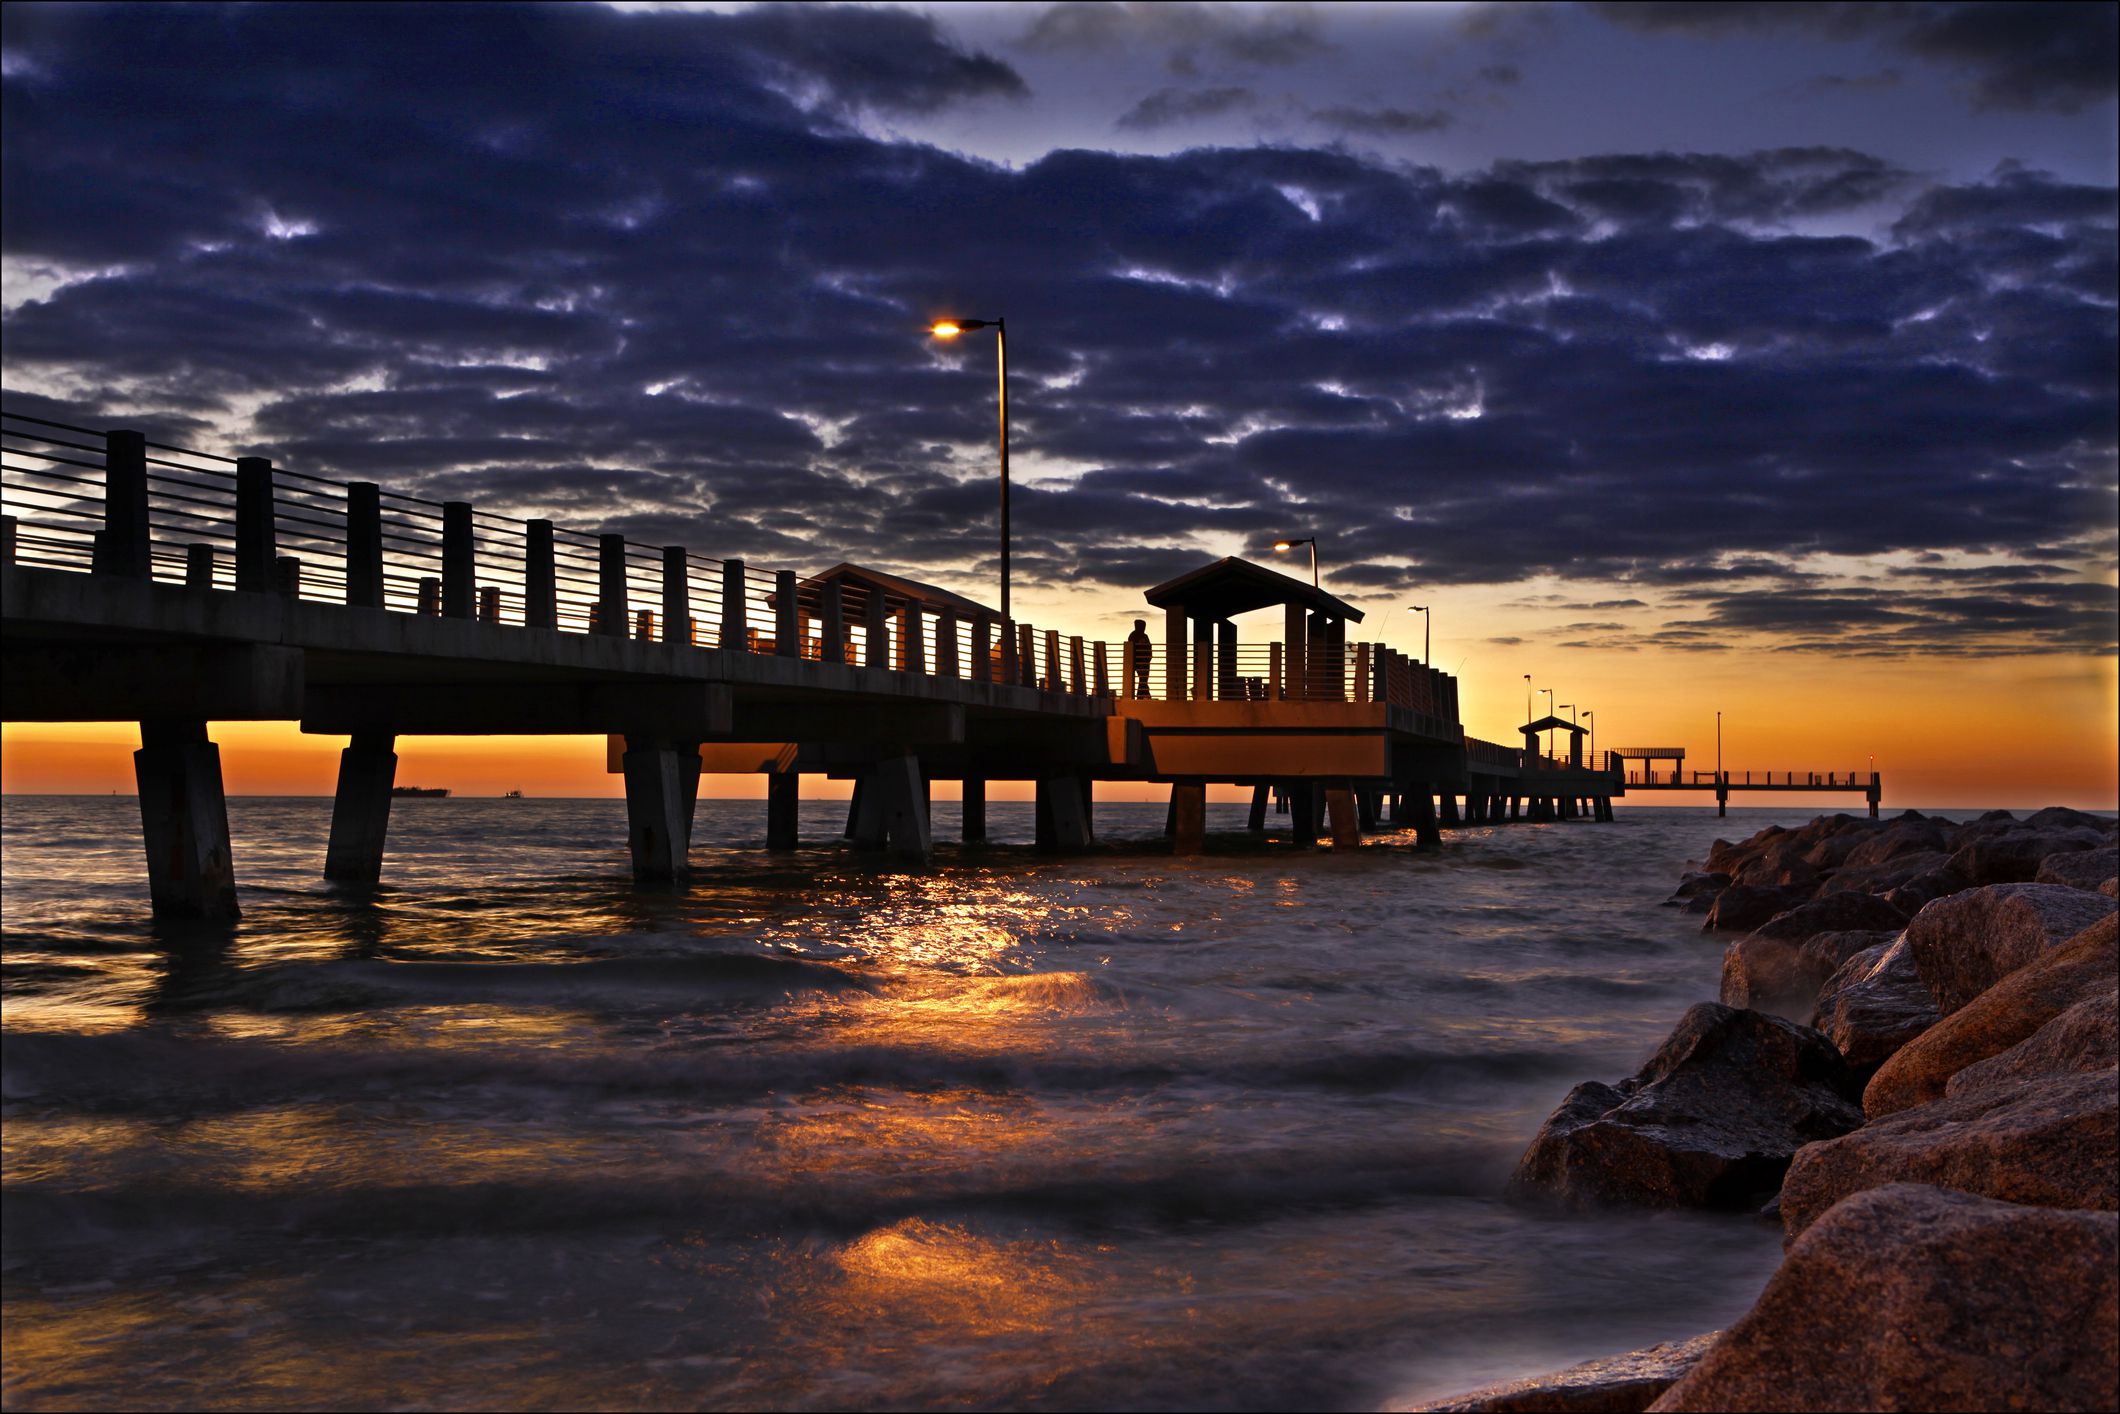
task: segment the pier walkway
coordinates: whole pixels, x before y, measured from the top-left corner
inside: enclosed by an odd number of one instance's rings
[[[1607,766],[1622,778],[1628,792],[1713,792],[1720,817],[1726,815],[1730,795],[1737,793],[1848,793],[1861,795],[1872,819],[1879,817],[1883,776],[1877,771],[1824,771],[1686,770],[1684,747],[1629,747],[1610,752]],[[1670,762],[1667,770],[1658,771],[1658,762]]]
[[[1128,648],[1010,622],[950,592],[846,564],[812,577],[559,526],[292,472],[260,457],[229,458],[9,412],[0,485],[0,720],[140,722],[136,764],[153,907],[172,913],[233,914],[237,903],[213,721],[295,720],[305,732],[345,736],[324,875],[354,885],[380,878],[399,735],[606,734],[625,785],[632,867],[643,880],[683,875],[701,771],[768,774],[768,847],[792,848],[803,773],[855,780],[854,844],[919,858],[929,853],[928,783],[962,781],[966,838],[983,839],[986,781],[1035,781],[1039,844],[1062,851],[1091,844],[1094,781],[1168,782],[1175,849],[1201,849],[1207,784],[1250,785],[1255,830],[1278,799],[1299,842],[1358,843],[1362,830],[1409,825],[1429,844],[1442,826],[1520,819],[1608,818],[1620,776],[1463,735],[1454,680],[1375,642],[1349,641],[1359,610],[1267,567],[1225,559],[1148,591],[1165,638],[1143,672]],[[1272,643],[1239,644],[1234,619],[1278,607],[1281,633]]]

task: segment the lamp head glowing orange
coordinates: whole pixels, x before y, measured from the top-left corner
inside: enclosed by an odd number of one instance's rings
[[[949,318],[936,321],[931,325],[930,332],[932,336],[944,339],[956,338],[961,333],[992,327],[998,327],[1000,320],[957,318]]]

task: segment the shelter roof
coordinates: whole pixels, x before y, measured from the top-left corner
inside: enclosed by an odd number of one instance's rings
[[[1149,588],[1146,601],[1159,608],[1182,607],[1192,618],[1225,619],[1260,609],[1293,603],[1336,619],[1359,623],[1364,616],[1361,610],[1320,589],[1272,569],[1238,557],[1226,557]]]
[[[1588,735],[1588,728],[1555,716],[1548,717],[1521,727],[1519,732],[1525,735],[1534,735],[1550,730],[1556,729],[1566,731],[1578,736]]]
[[[829,569],[799,581],[797,589],[798,604],[814,611],[818,591],[827,583],[837,582],[843,585],[859,585],[881,591],[887,599],[917,604],[923,609],[933,613],[949,612],[962,621],[999,623],[1001,617],[998,610],[942,588],[850,562],[842,562]]]

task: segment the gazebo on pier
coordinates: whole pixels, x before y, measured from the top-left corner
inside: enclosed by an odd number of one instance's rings
[[[1316,587],[1262,565],[1237,557],[1226,557],[1149,588],[1144,598],[1165,614],[1161,696],[1170,701],[1341,697],[1347,647],[1346,625],[1363,620],[1363,611]],[[1284,611],[1283,634],[1261,661],[1249,660],[1240,652],[1234,618],[1278,605]],[[1130,656],[1122,671],[1123,696],[1135,697],[1136,674]]]
[[[1525,739],[1525,769],[1535,769],[1543,754],[1539,748],[1538,736],[1550,730],[1559,730],[1569,734],[1568,766],[1572,769],[1582,770],[1584,741],[1589,729],[1559,717],[1549,716],[1519,728]]]

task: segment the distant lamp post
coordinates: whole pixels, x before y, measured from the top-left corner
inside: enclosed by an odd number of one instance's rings
[[[1570,714],[1570,722],[1573,723],[1574,719],[1574,704],[1561,704],[1554,709],[1556,714],[1560,711],[1568,711]],[[1573,754],[1573,745],[1571,741],[1571,757]]]
[[[1527,697],[1526,716],[1527,727],[1533,719],[1532,711],[1533,691],[1531,687],[1532,675],[1527,673],[1523,675],[1526,686]]]
[[[1300,545],[1308,545],[1310,549],[1310,559],[1314,589],[1319,586],[1317,547],[1316,538],[1314,537],[1290,538],[1277,541],[1272,547],[1275,552],[1285,553]]]
[[[1424,618],[1424,650],[1422,662],[1426,667],[1430,662],[1430,658],[1432,619],[1428,606],[1410,605],[1407,611],[1421,613]]]
[[[1010,512],[1008,395],[1005,344],[1005,320],[999,319],[950,318],[936,321],[930,328],[931,336],[945,341],[954,339],[965,333],[991,327],[996,332],[999,402],[1000,511],[1000,615],[1003,620],[1010,620]]]
[[[1582,720],[1588,724],[1590,735],[1589,740],[1591,769],[1598,769],[1598,760],[1595,750],[1595,735],[1594,712],[1586,709],[1582,713]]]
[[[1540,691],[1549,698],[1547,717],[1551,717],[1555,714],[1554,699],[1555,694],[1553,689],[1541,689]],[[1552,731],[1550,727],[1546,734],[1546,755],[1550,759],[1552,755]]]

